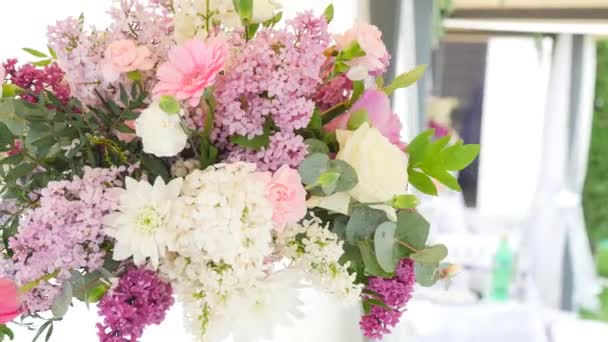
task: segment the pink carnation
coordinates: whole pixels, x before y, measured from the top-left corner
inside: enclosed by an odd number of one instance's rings
[[[135,42],[127,39],[115,41],[106,48],[104,55],[103,68],[104,76],[108,81],[113,82],[123,73],[139,70],[145,71],[154,68],[154,60],[152,59],[150,50],[145,46],[137,46]]]
[[[357,22],[351,29],[341,34],[333,36],[338,50],[343,50],[347,48],[354,42],[358,42],[363,51],[365,51],[366,55],[354,59],[350,62],[350,66],[358,71],[362,70],[374,76],[378,75],[386,71],[390,58],[390,56],[381,38],[382,32],[376,26],[363,22]]]
[[[301,178],[298,172],[285,164],[272,175],[268,172],[263,174],[267,182],[266,198],[272,203],[273,209],[273,221],[275,225],[275,230],[282,231],[287,224],[294,224],[303,219],[306,214],[306,192],[302,184]]]
[[[214,39],[205,41],[194,39],[188,41],[183,44],[172,49],[169,53],[169,60],[160,66],[158,70],[157,75],[159,82],[153,90],[155,97],[166,95],[170,95],[180,100],[188,101],[189,105],[193,107],[198,105],[205,89],[215,83],[216,76],[223,68],[228,55],[229,49],[228,44],[224,41],[220,39]]]
[[[21,303],[19,297],[18,289],[14,281],[6,278],[0,278],[0,324],[4,324],[9,322],[21,314]]]
[[[401,148],[406,147],[401,140],[400,136],[402,125],[398,116],[392,110],[389,97],[384,92],[374,89],[368,89],[352,107],[350,111],[340,116],[333,120],[324,127],[326,131],[334,131],[337,129],[347,129],[347,125],[350,118],[351,114],[362,109],[367,111],[371,124],[376,128],[395,145]]]

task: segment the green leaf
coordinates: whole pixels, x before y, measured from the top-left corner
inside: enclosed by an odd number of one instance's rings
[[[376,276],[386,278],[391,278],[392,274],[385,271],[382,268],[379,264],[376,257],[372,241],[368,240],[363,240],[356,243],[359,247],[361,254],[365,267],[365,272],[372,276]]]
[[[340,177],[340,173],[335,171],[326,171],[320,175],[316,183],[316,184],[322,188],[323,192],[327,195],[333,194],[336,190],[337,182]]]
[[[16,85],[12,84],[2,84],[2,88],[1,90],[2,96],[0,97],[11,98],[9,97],[14,97],[22,93],[23,89]]]
[[[352,190],[358,183],[358,177],[355,170],[351,165],[344,161],[336,159],[337,160],[332,160],[328,163],[329,170],[333,170],[338,172],[340,176],[336,184],[335,192],[344,192]]]
[[[423,264],[427,264],[436,265],[447,257],[448,253],[447,246],[440,244],[438,245],[430,246],[411,255],[410,254],[410,258],[415,261]]]
[[[206,137],[201,139],[199,150],[200,152],[200,166],[203,170],[212,165],[216,163],[219,153],[218,149],[213,145],[209,141]]]
[[[14,334],[12,330],[5,325],[3,324],[1,325],[0,326],[0,342],[2,342],[5,336],[9,338],[12,342],[14,339]]]
[[[435,185],[432,181],[430,177],[425,174],[418,171],[412,169],[408,169],[408,175],[409,183],[417,189],[422,192],[429,195],[434,195],[434,196],[438,195],[437,189]]]
[[[374,246],[378,263],[384,271],[391,273],[395,271],[397,261],[394,257],[395,238],[396,226],[395,222],[387,221],[377,227],[374,237]]]
[[[48,47],[47,46],[48,50],[49,53],[52,58],[52,59],[56,59],[58,58],[56,53],[54,49],[49,46]]]
[[[416,212],[412,211],[400,211],[397,215],[397,227],[395,237],[396,240],[404,242],[417,250],[421,250],[425,248],[429,233],[430,226],[423,216]]]
[[[261,150],[269,145],[272,124],[273,124],[271,120],[267,120],[264,126],[263,130],[263,134],[250,138],[240,135],[234,135],[230,137],[230,142],[237,145],[248,148],[256,150]]]
[[[301,163],[298,169],[303,182],[306,185],[310,185],[316,183],[320,175],[327,170],[330,158],[325,154],[321,154],[317,153],[309,156]]]
[[[325,125],[341,115],[348,109],[347,103],[343,102],[329,109],[321,114],[323,124]]]
[[[142,79],[142,75],[140,71],[138,70],[134,70],[127,73],[128,80],[129,79],[133,81],[141,81]]]
[[[16,180],[22,178],[31,174],[36,168],[36,164],[27,162],[25,162],[20,164],[11,170],[7,176],[7,178],[9,178],[13,180]]]
[[[146,154],[141,154],[141,160],[143,169],[147,171],[151,177],[149,179],[156,179],[157,176],[161,176],[164,180],[166,182],[170,181],[170,177],[168,169],[166,165],[162,161],[162,160],[154,156]]]
[[[441,183],[445,185],[449,188],[453,190],[461,192],[462,190],[455,176],[447,171],[437,168],[433,168],[435,169],[425,170],[427,173],[429,175]]]
[[[323,121],[321,115],[321,114],[318,108],[315,108],[310,122],[308,126],[308,128],[309,128],[319,133],[322,130],[323,126]]]
[[[73,292],[71,282],[67,281],[63,283],[61,291],[58,296],[56,296],[51,307],[51,310],[55,318],[60,318],[64,317],[68,310],[73,296]]]
[[[268,20],[263,22],[263,26],[268,27],[272,27],[282,20],[283,12],[277,12],[279,13],[275,14],[272,18]]]
[[[336,234],[340,240],[345,240],[346,236],[346,226],[348,222],[349,217],[344,215],[337,215],[333,220],[331,225],[330,227],[332,232]]]
[[[311,154],[318,154],[316,153],[325,154],[329,154],[330,152],[329,148],[326,143],[320,140],[316,139],[308,139],[303,142],[308,146],[308,153]]]
[[[24,51],[31,55],[35,57],[42,58],[47,58],[48,56],[44,53],[40,51],[30,48],[23,48],[23,52]]]
[[[395,196],[391,203],[392,207],[396,209],[413,209],[417,207],[419,205],[420,201],[418,197],[414,195],[410,194],[407,194],[403,195]]]
[[[340,258],[339,262],[342,266],[349,262],[348,270],[350,274],[356,273],[356,283],[362,283],[366,281],[365,270],[365,265],[360,249],[357,245],[353,245],[345,243],[343,247],[344,249],[344,253]]]
[[[434,130],[430,129],[425,131],[414,138],[410,143],[407,148],[407,152],[409,156],[409,166],[413,168],[413,167],[417,167],[420,163],[426,159],[427,148],[431,141],[431,139],[434,135]]]
[[[159,105],[160,107],[165,113],[170,114],[178,114],[181,110],[181,105],[176,99],[169,95],[164,95],[160,97],[159,101]]]
[[[253,16],[253,1],[255,0],[233,0],[234,7],[237,13],[243,21],[243,22],[247,22],[251,20]]]
[[[8,126],[2,122],[0,122],[0,148],[7,147],[11,147],[14,143],[14,138],[12,133]]]
[[[456,142],[456,144],[445,149],[441,153],[441,158],[443,162],[444,167],[448,170],[453,171],[458,171],[462,170],[472,163],[476,159],[479,154],[480,150],[480,146],[475,144],[466,145],[462,145],[462,141]]]
[[[351,44],[341,52],[337,58],[342,61],[349,61],[356,58],[361,57],[366,55],[365,51],[362,49],[358,41],[355,41]]]
[[[334,8],[333,4],[331,4],[327,6],[323,13],[323,14],[328,24],[329,22],[330,24],[334,17]]]
[[[52,62],[53,61],[49,59],[45,59],[40,61],[34,62],[31,63],[31,64],[38,67],[42,67],[50,65]]]
[[[349,121],[348,119],[347,125],[347,129],[350,130],[355,130],[365,123],[370,123],[370,121],[368,113],[366,109],[359,109],[350,114]]]
[[[353,91],[350,102],[355,104],[357,100],[361,97],[365,90],[365,86],[363,81],[354,81],[353,84]]]
[[[427,66],[425,65],[420,65],[407,72],[396,77],[391,84],[384,88],[384,92],[388,95],[392,95],[394,91],[400,88],[405,88],[410,86],[419,80],[424,74],[426,70]]]
[[[434,285],[439,279],[438,275],[437,270],[438,265],[434,265],[424,264],[416,262],[415,265],[415,274],[417,283],[424,287],[430,287]]]
[[[388,220],[385,212],[380,210],[374,209],[364,205],[358,205],[360,206],[355,206],[352,212],[346,228],[346,239],[350,244],[355,244],[359,241],[373,238],[376,229],[380,224],[385,222]]]

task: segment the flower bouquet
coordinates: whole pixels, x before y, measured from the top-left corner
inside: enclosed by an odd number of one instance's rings
[[[53,327],[77,300],[95,306],[102,318],[96,327],[100,341],[137,341],[147,326],[161,323],[176,300],[183,306],[185,324],[196,340],[218,341],[231,334],[237,342],[272,336],[275,327],[298,320],[301,288],[317,287],[348,301],[362,302],[361,331],[370,338],[379,339],[399,321],[416,283],[427,287],[450,274],[450,266],[442,262],[448,253],[444,245],[427,246],[429,225],[416,210],[419,200],[412,190],[437,195],[435,181],[459,191],[453,172],[463,169],[477,157],[479,146],[451,143],[449,137],[433,140],[433,131],[424,132],[407,145],[400,139],[401,122],[390,106],[389,95],[415,82],[425,71],[421,66],[385,84],[382,76],[390,59],[377,28],[361,22],[346,32],[332,36],[327,30],[334,13],[331,6],[321,15],[305,12],[283,23],[281,10],[273,0],[122,0],[110,10],[112,22],[106,30],[87,26],[82,16],[63,20],[48,28],[48,50],[25,49],[35,61],[24,64],[9,59],[2,65],[0,111],[0,195],[0,340],[13,337],[11,324],[37,328],[39,336],[51,337]]]

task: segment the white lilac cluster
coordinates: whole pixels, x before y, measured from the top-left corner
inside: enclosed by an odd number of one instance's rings
[[[359,301],[362,287],[355,284],[355,274],[350,275],[347,269],[349,264],[340,264],[339,260],[344,255],[343,242],[338,239],[337,235],[330,231],[328,225],[323,225],[322,221],[315,216],[308,220],[304,220],[302,224],[288,226],[277,238],[277,243],[280,255],[291,260],[291,267],[301,269],[314,286],[319,287],[350,301]]]
[[[265,259],[273,253],[272,244],[273,240],[272,205],[266,198],[266,184],[254,164],[237,163],[212,166],[204,171],[196,170],[185,177],[181,195],[176,201],[171,222],[173,235],[167,242],[170,253],[161,266],[161,273],[171,280],[184,305],[186,317],[194,333],[199,336],[223,335],[230,332],[230,326],[223,327],[222,322],[231,322],[236,316],[245,322],[250,315],[252,321],[258,321],[254,318],[273,304],[264,305],[278,286],[287,284],[282,276],[279,280],[267,275]],[[294,295],[292,300],[278,302],[282,307],[267,311],[282,314],[291,310],[283,310],[284,303],[293,303],[298,298]],[[292,279],[291,283],[278,291],[296,291],[298,282]],[[249,302],[250,311],[243,302]]]

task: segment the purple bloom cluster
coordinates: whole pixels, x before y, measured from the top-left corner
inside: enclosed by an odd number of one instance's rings
[[[385,334],[390,333],[390,328],[395,326],[399,321],[402,314],[407,303],[411,298],[415,282],[414,263],[411,259],[403,259],[397,267],[395,277],[391,279],[387,279],[376,277],[370,278],[366,288],[380,295],[387,307],[372,305],[370,312],[363,316],[360,323],[360,326],[366,337],[373,339],[379,339]],[[370,296],[364,296],[363,300],[370,299]]]
[[[70,97],[70,88],[64,81],[64,73],[55,62],[43,68],[38,68],[31,64],[26,64],[20,67],[17,67],[18,60],[14,59],[9,59],[3,65],[5,75],[10,82],[22,88],[33,92],[39,94],[45,90],[47,90],[54,94],[62,103],[66,104]],[[24,94],[20,97],[29,103],[37,103],[36,97],[30,94]]]
[[[231,61],[227,73],[217,80],[215,94],[217,105],[216,118],[212,137],[219,147],[228,151],[227,162],[242,161],[256,162],[261,170],[275,170],[285,164],[295,167],[303,160],[307,152],[306,145],[294,132],[307,126],[312,116],[315,104],[312,97],[321,82],[321,68],[324,62],[323,58],[319,58],[331,42],[325,17],[314,17],[311,12],[307,12],[288,22],[288,27],[281,30],[266,29],[261,31],[250,42],[244,42],[243,37],[235,38],[235,48],[240,50],[238,55]],[[271,136],[269,146],[258,151],[253,151],[229,143],[229,136],[242,135],[251,138],[262,134],[264,125],[269,118],[279,130]]]
[[[41,281],[39,285],[24,296],[24,309],[30,313],[48,310],[59,291],[63,280],[70,278],[70,271],[83,268],[94,270],[102,266],[105,253],[100,246],[105,236],[102,232],[102,217],[115,210],[118,204],[118,196],[113,186],[119,186],[118,176],[125,168],[97,169],[86,167],[82,178],[76,177],[71,181],[63,181],[51,182],[41,191],[38,202],[38,206],[25,212],[20,224],[18,233],[10,239],[9,246],[14,252],[13,260],[17,271],[15,275],[16,281],[21,285],[39,281],[47,276],[57,274],[53,282]]]
[[[121,277],[116,288],[102,298],[98,306],[100,315],[104,317],[104,322],[97,324],[99,338],[101,342],[113,342],[136,341],[140,338],[146,326],[153,324],[160,324],[164,319],[167,311],[174,303],[173,293],[171,285],[159,278],[155,272],[149,270],[132,267]]]

